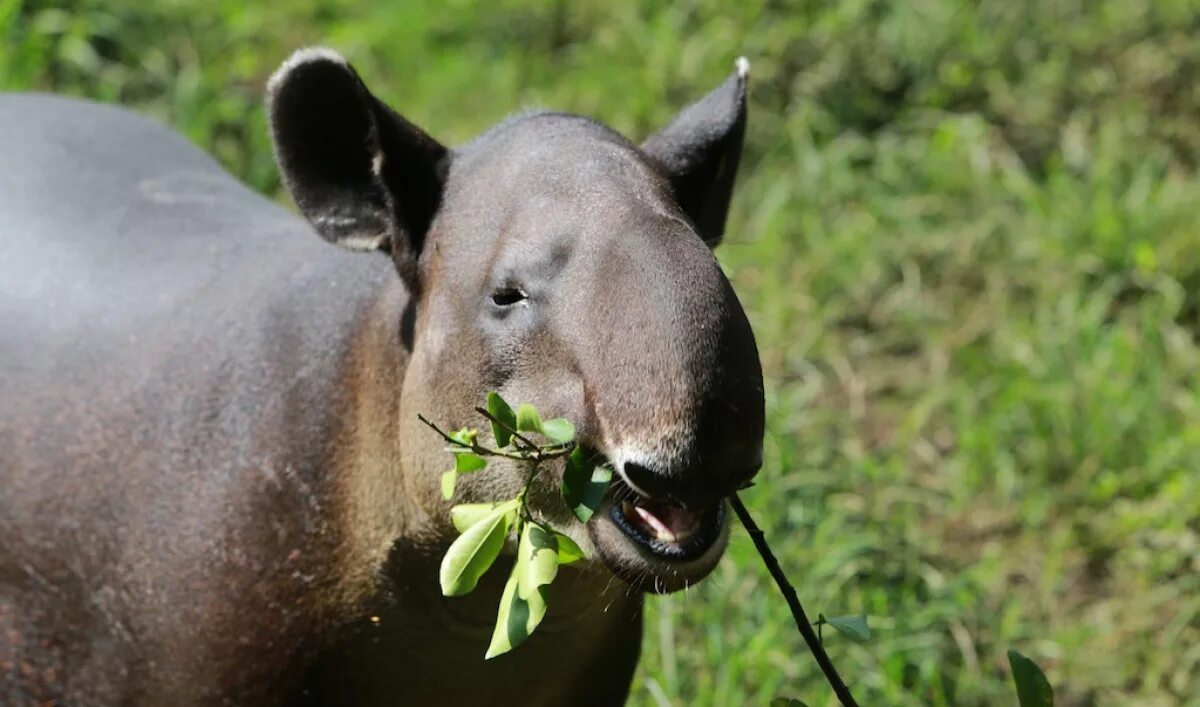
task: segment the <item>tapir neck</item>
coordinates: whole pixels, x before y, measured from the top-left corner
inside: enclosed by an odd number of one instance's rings
[[[382,289],[355,320],[343,368],[343,406],[334,461],[335,488],[341,510],[338,521],[341,525],[342,555],[338,560],[342,573],[338,579],[343,611],[361,611],[379,589],[378,581],[392,545],[422,523],[422,512],[406,493],[401,461],[399,421],[403,382],[408,363],[411,335],[408,331],[415,305],[399,281]]]

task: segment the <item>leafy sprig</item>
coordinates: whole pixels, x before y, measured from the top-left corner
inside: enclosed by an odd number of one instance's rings
[[[443,437],[455,459],[454,467],[443,473],[441,481],[443,496],[449,501],[454,495],[459,477],[486,469],[489,456],[516,460],[528,465],[524,486],[515,498],[496,503],[454,505],[451,509],[451,521],[460,534],[444,555],[438,575],[444,596],[462,596],[474,590],[483,574],[494,564],[509,537],[516,538],[517,555],[501,597],[494,632],[484,658],[499,656],[521,644],[534,632],[547,613],[548,589],[558,574],[558,567],[586,558],[576,541],[534,519],[527,506],[526,497],[544,462],[564,457],[565,467],[560,491],[565,503],[582,523],[588,522],[603,499],[612,475],[612,469],[597,463],[600,458],[575,443],[575,426],[565,418],[543,419],[533,404],[521,403],[515,409],[496,392],[488,392],[486,407],[475,408],[490,424],[494,447],[480,441],[478,429],[464,428],[447,433],[420,414],[419,419]]]

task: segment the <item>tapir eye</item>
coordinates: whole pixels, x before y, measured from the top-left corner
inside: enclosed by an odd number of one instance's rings
[[[491,297],[494,304],[503,307],[510,306],[527,299],[527,295],[524,291],[517,287],[504,287],[494,291]]]

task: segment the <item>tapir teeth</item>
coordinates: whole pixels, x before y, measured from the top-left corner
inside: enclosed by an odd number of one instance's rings
[[[622,511],[626,517],[639,526],[655,539],[661,542],[677,544],[687,540],[698,530],[699,522],[694,516],[681,508],[660,504],[642,504],[626,499],[622,504]]]

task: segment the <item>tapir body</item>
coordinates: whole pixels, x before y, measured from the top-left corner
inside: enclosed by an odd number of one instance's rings
[[[206,155],[164,127],[116,108],[48,96],[0,96],[0,518],[0,703],[83,705],[621,704],[629,690],[641,639],[641,589],[671,590],[708,572],[725,542],[720,497],[758,468],[762,429],[761,373],[744,315],[672,191],[664,167],[601,126],[579,118],[542,113],[513,119],[480,140],[414,167],[419,177],[386,177],[431,144],[423,133],[404,143],[408,123],[370,102],[367,111],[305,127],[310,112],[285,113],[319,76],[317,97],[362,86],[340,58],[319,52],[295,58],[274,82],[273,128],[284,176],[310,224],[245,188]],[[490,388],[577,420],[581,441],[611,459],[635,505],[713,508],[714,535],[692,554],[614,523],[569,524],[550,485],[541,490],[543,520],[576,537],[594,560],[564,570],[552,589],[550,614],[529,642],[506,656],[483,661],[505,572],[495,568],[465,599],[440,596],[437,565],[454,534],[435,477],[448,462],[438,439],[415,420],[416,411],[458,427]],[[642,377],[679,378],[647,415],[673,416],[678,451],[636,453],[605,405],[637,409],[595,390],[633,385],[578,351],[593,337],[611,342],[602,357],[622,359],[611,330],[626,314],[599,301],[593,285],[577,285],[564,319],[533,320],[558,273],[591,273],[610,247],[579,255],[607,220],[620,229],[672,231],[635,262],[656,263],[696,292],[695,303],[661,310],[666,343],[642,344],[640,351],[677,351],[693,330],[730,329],[728,337],[677,354],[684,363],[648,360]],[[540,166],[520,198],[494,177],[555,139],[563,146],[612,143],[591,169],[611,170],[604,160],[630,160],[634,187],[580,193],[587,166],[547,187]],[[305,166],[337,160],[304,152],[322,130],[353,126],[360,117],[374,143],[351,134],[345,144],[374,146],[362,174],[338,167],[314,180]],[[550,241],[522,245],[505,231],[541,212],[504,205],[555,202]],[[455,502],[512,497],[517,472],[510,468],[465,484]],[[461,293],[478,290],[485,315],[466,315]],[[324,206],[344,193],[367,211]],[[620,285],[621,277],[601,269],[595,280]],[[520,316],[531,319],[517,335],[506,329]],[[325,189],[345,172],[347,187]],[[658,438],[637,449],[666,449]],[[615,501],[605,518],[623,519]],[[721,459],[721,473],[701,461]]]

